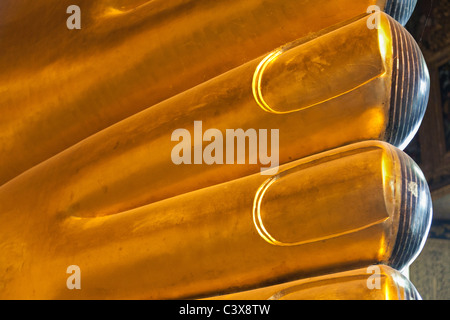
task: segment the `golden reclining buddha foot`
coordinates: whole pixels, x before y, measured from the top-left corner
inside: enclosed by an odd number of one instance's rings
[[[118,214],[104,217],[86,218],[67,216],[47,210],[47,201],[25,201],[19,190],[0,188],[0,202],[2,206],[0,242],[1,298],[125,298],[166,299],[207,297],[254,289],[317,275],[361,268],[374,264],[385,264],[400,271],[412,262],[420,251],[426,238],[431,220],[431,198],[425,179],[416,164],[403,152],[385,143],[372,141],[355,144],[295,161],[280,167],[279,173],[273,176],[253,175],[171,198]],[[73,291],[66,289],[66,274],[62,271],[71,265],[78,265],[82,271],[82,289]]]
[[[213,127],[221,132],[224,144],[227,129],[242,129],[268,130],[267,137],[271,141],[272,129],[279,129],[279,141],[273,140],[279,147],[279,158],[272,161],[282,164],[316,153],[354,142],[368,140],[384,140],[400,147],[407,144],[421,122],[427,104],[429,80],[426,65],[410,35],[393,20],[383,15],[380,30],[368,30],[365,18],[357,20],[315,39],[300,44],[295,43],[281,49],[282,54],[267,64],[262,73],[260,67],[268,61],[261,57],[122,121],[92,136],[26,172],[3,186],[4,190],[17,190],[32,211],[37,202],[45,206],[46,211],[67,216],[90,217],[114,214],[184,193],[221,183],[259,172],[266,165],[250,162],[249,151],[245,155],[245,164],[226,164],[225,145],[217,145],[216,152],[223,155],[221,164],[195,164],[193,159],[200,148],[200,159],[208,144],[202,132]],[[174,165],[173,156],[188,153],[191,164]],[[185,137],[179,142],[173,141],[173,133],[179,129],[186,129],[193,138]],[[309,61],[319,54],[330,64],[318,65]],[[261,103],[261,96],[275,111],[267,111]],[[318,85],[327,81],[334,82],[335,86]],[[184,152],[177,149],[180,143],[185,146]],[[237,143],[232,150],[237,158]],[[195,120],[202,120],[201,125],[194,125]],[[329,49],[322,53],[325,43]],[[294,81],[298,76],[303,81]]]
[[[0,5],[0,44],[2,53],[0,57],[0,130],[3,134],[0,138],[0,185],[30,168],[89,136],[129,116],[251,60],[289,42],[365,13],[370,5],[377,5],[403,23],[407,21],[417,0],[302,0],[208,0],[131,0],[76,0],[82,11],[82,29],[75,31],[66,29],[66,8],[75,2],[67,0],[49,0],[34,2],[23,0],[3,0]]]
[[[357,141],[380,139],[404,148],[421,123],[428,96],[429,78],[421,53],[409,34],[397,22],[383,14],[379,30],[367,29],[367,16],[325,26],[313,23],[314,9],[308,13],[313,33],[260,58],[265,46],[286,39],[257,25],[250,34],[241,34],[245,45],[233,45],[225,32],[215,40],[204,34],[206,48],[183,52],[178,45],[186,42],[182,30],[196,42],[203,37],[176,24],[192,17],[182,11],[204,15],[225,3],[204,1],[150,2],[140,1],[119,7],[120,1],[102,2],[111,6],[107,8],[86,3],[93,14],[86,19],[91,39],[72,33],[70,44],[85,43],[88,50],[37,57],[31,63],[19,63],[26,55],[14,57],[10,50],[4,56],[18,62],[19,67],[0,61],[6,72],[0,78],[0,107],[6,116],[1,123],[5,166],[4,184],[0,188],[0,293],[3,298],[185,298],[230,293],[230,288],[245,290],[324,273],[382,263],[401,269],[411,262],[422,247],[431,214],[429,193],[419,169],[398,150],[375,142],[334,150],[311,159],[294,160]],[[239,165],[175,165],[172,158],[174,148],[173,132],[183,127],[195,139],[187,145],[194,155],[205,146],[197,121],[201,119],[203,128],[215,128],[224,134],[227,128],[279,129],[280,164],[284,164],[272,178],[258,174],[262,163]],[[73,264],[81,266],[86,284],[80,292],[67,291],[64,269]],[[49,17],[56,12],[45,3],[27,8],[21,1],[0,4],[12,12],[25,12],[28,18],[46,7]],[[213,22],[225,25],[245,6],[269,9],[259,1],[227,3],[226,18]],[[143,47],[149,28],[169,32],[157,42]],[[49,40],[39,27],[23,30],[32,33],[36,49]],[[7,18],[0,26],[0,32],[10,33],[19,21]],[[212,20],[203,20],[194,14],[201,25],[191,24],[199,30],[211,30]],[[286,17],[290,1],[280,1],[279,21]],[[51,38],[57,48],[64,48],[63,34]],[[8,42],[14,50],[25,44],[10,36]],[[161,56],[156,47],[178,54]],[[381,6],[397,12],[391,0]],[[316,203],[318,189],[321,197],[333,201]],[[314,8],[311,1],[303,1],[304,8]],[[234,51],[245,49],[245,60]],[[330,203],[337,216],[330,217]],[[231,62],[219,54],[234,56]],[[353,193],[342,196],[351,185]],[[171,18],[174,29],[166,29]],[[259,38],[260,48],[251,42]],[[375,195],[367,201],[363,194]],[[242,252],[242,242],[250,245]],[[334,1],[341,6],[349,1]],[[214,56],[218,47],[225,50]],[[6,108],[13,102],[18,108]],[[223,62],[223,69],[213,67]]]
[[[378,265],[365,268],[300,280],[238,293],[209,298],[208,300],[421,300],[422,298],[412,283],[398,271],[388,266],[382,265]]]

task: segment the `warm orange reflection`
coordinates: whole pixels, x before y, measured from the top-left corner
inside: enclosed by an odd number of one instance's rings
[[[2,0],[0,6],[0,93],[0,129],[2,136],[0,143],[0,185],[21,173],[89,136],[121,120],[269,52],[278,47],[302,37],[365,14],[370,5],[378,4],[382,9],[386,8],[386,1],[366,0],[217,0],[213,1],[181,0],[124,1],[120,0],[46,0],[40,1],[18,0]],[[81,8],[82,28],[75,31],[66,29],[67,7],[74,4]]]
[[[429,209],[430,196],[420,177],[414,174],[415,165],[401,151],[381,142],[365,142],[337,149],[292,162],[281,167],[272,184],[265,184],[269,177],[257,174],[170,198],[131,210],[104,217],[84,218],[74,216],[75,211],[63,212],[52,206],[59,198],[49,199],[41,188],[30,189],[25,187],[37,183],[32,175],[25,175],[0,188],[0,245],[2,253],[0,257],[2,291],[0,298],[146,298],[156,299],[204,297],[247,290],[326,273],[342,271],[382,263],[401,268],[409,264],[421,248],[420,244],[425,237],[430,219]],[[83,290],[73,291],[66,289],[66,267],[76,264],[82,270]],[[278,243],[265,240],[254,221],[253,211],[256,196],[261,224]],[[386,197],[388,186],[394,186],[394,197]],[[383,162],[395,169],[390,172],[383,172]],[[419,192],[404,186],[417,183]],[[264,194],[257,192],[266,186]]]
[[[294,281],[274,286],[226,295],[209,298],[209,300],[422,300],[419,294],[412,283],[399,272],[385,265],[379,265],[350,271]]]

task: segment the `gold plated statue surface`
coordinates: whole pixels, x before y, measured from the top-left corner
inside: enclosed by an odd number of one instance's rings
[[[401,151],[383,143],[364,142],[296,161],[281,167],[280,172],[272,177],[257,174],[171,198],[119,214],[105,217],[81,218],[46,210],[45,223],[38,223],[42,218],[42,206],[48,202],[44,199],[17,203],[20,191],[12,187],[0,189],[0,199],[3,205],[2,225],[9,225],[12,232],[2,234],[2,265],[7,266],[9,275],[13,275],[3,293],[13,296],[56,298],[67,298],[73,294],[65,288],[64,274],[57,275],[52,271],[74,263],[84,270],[85,286],[77,295],[84,298],[150,298],[154,299],[187,298],[225,293],[231,288],[248,289],[264,283],[274,283],[303,277],[383,263],[402,269],[414,259],[423,244],[431,219],[429,191],[419,168]],[[111,285],[110,278],[119,279]],[[35,279],[34,272],[41,276]]]
[[[0,71],[0,130],[2,134],[0,142],[0,185],[21,173],[91,135],[125,118],[267,53],[282,45],[364,14],[369,6],[376,4],[405,22],[411,13],[411,1],[400,1],[408,4],[406,10],[398,9],[397,1],[373,0],[171,0],[79,0],[75,2],[67,0],[48,0],[31,2],[27,0],[3,0],[0,6],[0,36],[1,42]],[[66,8],[77,3],[82,9],[82,29],[74,31],[66,28]]]
[[[348,271],[336,274],[331,274],[319,277],[304,279],[275,286],[265,287],[251,291],[240,292],[240,293],[214,297],[210,300],[420,300],[421,297],[412,283],[398,271],[387,266],[380,265],[354,270]]]
[[[426,63],[416,42],[403,26],[413,11],[415,0],[214,0],[121,0],[77,1],[83,17],[80,29],[72,30],[65,24],[71,1],[45,1],[5,0],[0,2],[0,299],[421,299],[411,282],[399,275],[419,254],[426,239],[432,216],[431,198],[426,179],[417,164],[402,151],[417,132],[427,107],[430,81]],[[370,275],[364,272],[373,265],[379,269],[378,292],[367,287]],[[71,283],[69,270],[82,270],[82,285]]]

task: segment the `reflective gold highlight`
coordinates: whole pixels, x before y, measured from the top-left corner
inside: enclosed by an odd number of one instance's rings
[[[422,300],[413,284],[399,272],[385,265],[380,265],[375,267],[381,271],[373,277],[378,287],[369,288],[368,282],[373,286],[371,278],[372,274],[367,272],[367,268],[349,271],[294,281],[278,285],[265,287],[253,290],[226,295],[208,298],[208,300]]]

